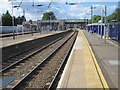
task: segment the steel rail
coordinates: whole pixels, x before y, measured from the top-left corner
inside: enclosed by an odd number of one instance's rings
[[[53,79],[52,80],[52,81],[49,86],[48,89],[48,90],[52,90],[56,88],[56,86],[54,86],[58,83],[56,83],[60,73],[61,73],[65,65],[65,63],[66,63],[70,53],[75,42],[76,38],[75,36],[75,38],[72,44],[68,50],[60,66]],[[76,33],[76,36],[77,36],[78,33]]]
[[[15,84],[17,85],[12,86],[11,90],[18,90],[16,89],[20,88],[21,85],[26,81],[27,81],[27,80],[38,68],[43,66],[49,59],[49,58],[53,57],[56,52],[70,39],[75,33],[75,31],[71,36],[58,47],[48,56],[40,63],[35,67],[23,78],[17,83]]]
[[[30,54],[29,54],[21,59],[12,64],[5,68],[0,71],[0,73],[6,72],[7,70],[17,65],[22,62],[28,58],[29,58],[39,52],[45,49],[49,46],[55,43],[65,37],[65,35],[62,37],[61,37],[50,43],[37,50]]]

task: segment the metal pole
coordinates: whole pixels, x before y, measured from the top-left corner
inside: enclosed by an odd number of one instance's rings
[[[49,26],[50,31],[51,29],[51,17],[50,15],[49,23],[50,25]]]
[[[23,26],[25,23],[25,10],[23,8]],[[25,34],[23,32],[25,31],[23,29],[25,28],[22,28],[22,33]]]
[[[32,24],[31,23],[30,29],[31,27],[31,33],[33,37],[33,35]]]
[[[88,21],[86,17],[86,31],[87,29],[87,21]]]
[[[105,5],[105,21],[104,32],[104,41],[106,44],[106,17],[107,11],[107,7]]]
[[[103,11],[105,10],[102,10],[101,13],[101,31],[100,35],[101,33],[101,39],[102,37],[102,29],[103,17]]]
[[[13,0],[12,1],[12,24],[14,28],[14,21],[13,9]],[[13,27],[13,39],[15,39],[14,29]]]
[[[98,36],[99,34],[99,22],[98,24]]]
[[[50,16],[49,18],[49,31],[50,29]]]
[[[93,28],[92,24],[93,22],[93,7],[91,5],[91,21],[92,19],[91,28],[91,32]]]

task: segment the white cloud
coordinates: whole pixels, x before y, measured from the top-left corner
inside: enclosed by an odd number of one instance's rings
[[[3,0],[1,1],[0,2],[0,13],[3,12],[4,12],[5,14],[6,10],[10,10],[11,12],[11,7],[12,7],[9,1],[8,3],[8,0]]]
[[[67,0],[70,2],[118,2],[120,0]],[[33,0],[36,2],[50,2],[52,0]],[[66,0],[53,0],[53,2],[66,2]],[[31,0],[26,0],[29,1],[33,1]]]
[[[71,6],[69,10],[73,11],[77,11],[86,12],[86,13],[90,12],[90,7],[84,7],[81,5],[74,5],[76,6]]]
[[[101,10],[105,10],[105,5],[92,5],[97,8],[94,10],[94,14],[98,14],[101,15]],[[112,14],[115,10],[117,7],[118,6],[114,5],[112,6],[107,6],[107,15]]]
[[[90,14],[91,13],[90,11],[90,7],[80,5],[80,4],[70,6],[68,5],[66,6],[65,4],[66,0],[53,0],[53,2],[63,2],[65,3],[55,4],[57,3],[52,3],[50,8],[48,8],[48,5],[51,0],[34,0],[36,2],[40,2],[40,3],[34,3],[37,4],[41,4],[42,1],[43,2],[48,2],[42,7],[32,7],[32,3],[27,3],[31,1],[32,2],[33,0],[25,0],[23,4],[22,2],[21,8],[17,9],[19,10],[15,9],[14,10],[14,15],[19,16],[19,15],[22,16],[23,14],[23,9],[28,9],[26,8],[30,9],[26,11],[26,16],[27,20],[32,19],[36,20],[41,18],[43,13],[49,11],[53,11],[58,19],[62,19],[63,17],[63,19],[68,17],[69,18],[85,18],[86,14]],[[7,11],[5,10],[9,10],[10,14],[12,10],[11,9],[11,2],[8,2],[8,0],[0,0],[0,14],[1,12],[4,13]],[[101,15],[101,10],[104,9],[102,5],[96,4],[97,5],[92,5],[96,7],[96,9],[94,9],[94,13],[95,15],[97,14]],[[108,10],[108,14],[110,14],[115,10],[117,6],[115,5],[111,6],[107,6]],[[69,0],[67,1],[76,3],[79,2],[79,3],[82,2],[89,2],[94,1],[92,0]],[[36,13],[36,11],[41,11],[40,10],[45,12],[40,13]],[[103,1],[103,0],[94,0],[96,2],[98,1],[99,2]],[[112,0],[114,2],[115,1],[117,1],[116,2],[120,0]],[[22,0],[16,0],[20,2]],[[105,0],[104,1],[104,2],[107,1],[108,1],[109,0]],[[86,16],[89,18],[90,18],[90,16]],[[62,4],[64,4],[64,8],[63,6]],[[109,1],[112,1],[110,0]]]
[[[72,11],[76,12],[78,12],[70,15],[73,16],[77,18],[85,18],[87,14],[90,14],[90,7],[84,7],[81,5],[74,5],[76,6],[72,6],[70,7],[70,11],[74,12]],[[87,17],[88,17],[88,16],[87,15]]]
[[[69,15],[77,18],[85,18],[86,16],[87,18],[91,18],[91,16],[90,15],[89,16],[87,14],[91,14],[91,10],[90,7],[85,7],[81,5],[75,5],[70,7],[70,9],[69,9],[71,12],[77,12],[77,13],[73,13]],[[105,9],[105,5],[95,4],[95,5],[92,5],[93,7],[96,7],[95,9],[93,9],[93,15],[101,15],[101,10],[104,10]],[[107,6],[107,15],[109,15],[112,14],[117,7],[116,5],[113,5],[113,6]],[[81,12],[81,13],[80,12]],[[79,13],[79,14],[78,14]]]
[[[77,14],[70,14],[70,16],[82,18],[86,17],[85,16],[85,14],[84,13],[81,13]]]

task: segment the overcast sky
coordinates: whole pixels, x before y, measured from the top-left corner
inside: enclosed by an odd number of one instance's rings
[[[120,0],[34,0],[35,1],[34,4],[36,5],[40,4],[44,5],[40,7],[34,6],[34,7],[32,6],[33,2],[33,0],[27,0],[23,0],[23,2],[20,7],[21,8],[14,8],[14,16],[19,17],[17,16],[22,16],[23,14],[23,9],[25,9],[25,16],[27,20],[31,20],[29,19],[36,20],[41,19],[41,18],[43,14],[44,13],[49,11],[53,11],[54,12],[56,17],[58,18],[56,19],[75,19],[90,18],[90,17],[91,16],[86,14],[90,14],[90,8],[91,6],[96,7],[94,10],[94,15],[101,15],[101,10],[103,10],[105,5],[107,6],[107,15],[109,15],[114,12],[114,11],[117,7],[118,5],[118,1],[120,1]],[[7,11],[8,9],[11,14],[12,12],[12,8],[11,10],[12,6],[11,1],[8,2],[8,0],[0,0],[0,15],[1,15]],[[22,0],[18,0],[13,2],[14,5],[19,5]],[[75,5],[66,5],[66,1],[69,3],[78,3]],[[48,6],[51,1],[54,1],[51,4],[49,8],[48,7]],[[39,11],[44,11],[42,12],[37,12]]]

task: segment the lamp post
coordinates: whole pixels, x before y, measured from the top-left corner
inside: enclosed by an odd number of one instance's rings
[[[13,8],[13,0],[12,1],[12,20],[13,32],[13,39],[15,39],[15,35],[14,32],[15,34],[14,27],[14,19]]]
[[[15,0],[9,0],[7,1],[11,1],[12,5],[12,26],[14,27],[14,20],[13,7],[13,1],[17,1]],[[14,29],[13,27],[13,39],[15,39]]]
[[[105,20],[104,33],[104,41],[106,44],[106,20],[107,10],[107,6],[105,6]]]
[[[89,24],[88,21],[88,19],[86,19],[86,25]],[[89,15],[91,14],[86,14],[86,16]],[[87,27],[86,28],[87,30]]]
[[[104,41],[106,43],[106,15],[107,15],[107,6],[104,6],[104,10],[101,11],[101,38],[102,38],[102,23],[103,23],[103,16],[104,16],[104,23],[105,23],[105,25],[104,25]],[[105,15],[105,16],[104,16]]]
[[[103,20],[103,16],[104,10],[101,10],[101,31],[100,35],[101,33],[101,39],[102,37],[102,32]]]
[[[93,24],[93,9],[97,8],[92,6],[91,6],[90,10],[91,8],[91,18]],[[91,31],[93,29],[93,25],[91,23],[92,27],[91,25]]]
[[[23,9],[23,27],[25,23],[25,9]],[[24,35],[23,31],[25,31],[23,29],[25,28],[22,28],[22,32]]]
[[[50,22],[51,18],[51,15],[49,18],[49,29],[51,32],[51,20]]]
[[[42,25],[42,20],[38,20],[38,22],[37,27],[41,35],[42,27],[41,29]],[[44,11],[37,11],[37,13],[41,12],[40,13]]]
[[[23,9],[23,26],[25,23],[25,9]],[[15,8],[19,9],[20,6],[13,6],[13,8]],[[22,32],[24,35],[23,31],[24,31],[22,27]],[[28,10],[28,9],[27,8],[27,10]]]

